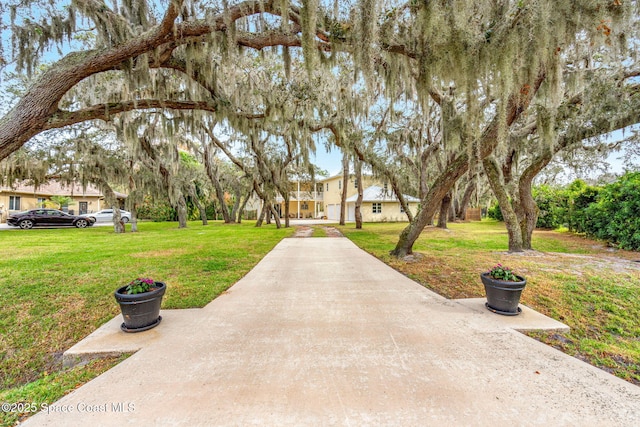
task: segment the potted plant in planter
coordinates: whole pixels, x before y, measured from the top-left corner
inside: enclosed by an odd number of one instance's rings
[[[522,312],[518,306],[522,292],[526,284],[526,279],[513,273],[510,268],[498,264],[489,271],[481,274],[481,279],[484,285],[487,299],[486,307],[491,311],[499,314],[515,316]]]
[[[166,291],[166,287],[165,283],[156,281],[148,278],[137,278],[126,285],[116,290],[114,294],[116,300],[119,304],[121,309],[124,321],[120,328],[125,332],[141,332],[152,328],[158,325],[162,319],[159,314],[162,298]]]

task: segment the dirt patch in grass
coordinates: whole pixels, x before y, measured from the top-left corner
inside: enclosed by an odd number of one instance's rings
[[[294,235],[291,237],[298,238],[302,238],[311,237],[314,231],[312,227],[306,226],[296,226]]]
[[[299,226],[296,226],[294,235],[292,237],[296,238],[319,237],[343,237],[343,234],[339,230],[334,227],[326,226],[310,226],[303,225]]]
[[[327,237],[344,237],[342,233],[337,229],[334,227],[325,226],[321,228],[323,228],[325,232]]]

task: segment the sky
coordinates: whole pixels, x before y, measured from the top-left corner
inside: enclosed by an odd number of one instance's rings
[[[329,176],[333,176],[341,172],[342,154],[338,148],[334,148],[331,152],[327,152],[323,144],[318,144],[315,157],[311,156],[311,161],[317,166],[322,169],[326,170],[329,174]]]

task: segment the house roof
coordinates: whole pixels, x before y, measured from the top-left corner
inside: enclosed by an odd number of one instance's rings
[[[24,182],[16,183],[10,187],[4,186],[0,187],[0,192],[7,192],[27,194],[32,194],[35,196],[52,196],[56,195],[61,196],[98,197],[102,197],[104,195],[94,186],[89,184],[84,188],[79,184],[68,185],[57,181],[50,181],[46,183],[43,183],[37,188]],[[115,192],[116,196],[120,198],[127,198],[126,194]]]
[[[363,202],[399,202],[393,191],[389,189],[385,192],[383,188],[378,186],[371,186],[363,190]],[[407,195],[403,195],[407,202],[420,202],[420,199],[412,196]],[[347,202],[357,202],[357,194],[346,199]]]

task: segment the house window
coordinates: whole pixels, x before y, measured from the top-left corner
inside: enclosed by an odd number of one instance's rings
[[[376,213],[378,214],[382,212],[382,203],[377,202],[373,202],[375,203],[372,203],[372,211],[375,215]]]
[[[400,206],[400,211],[401,213],[405,213],[405,210],[403,205],[401,203]]]
[[[357,190],[359,184],[358,182],[358,178],[355,178],[354,181],[354,186]]]
[[[18,196],[9,196],[9,210],[20,210],[20,197]]]
[[[329,183],[326,183],[326,191],[329,191]]]
[[[46,198],[39,197],[38,199],[37,197],[37,207],[45,207]]]
[[[342,182],[340,179],[338,182],[338,188],[339,190],[342,189]]]
[[[301,202],[301,209],[304,210],[308,210],[309,208],[308,204],[307,202],[303,202],[302,204]]]

